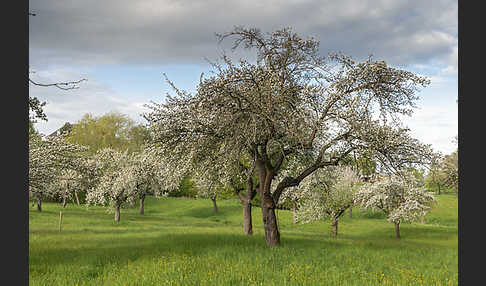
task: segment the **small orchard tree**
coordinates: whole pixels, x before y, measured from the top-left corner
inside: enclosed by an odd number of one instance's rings
[[[149,193],[157,196],[164,195],[165,191],[177,188],[184,177],[187,173],[188,167],[183,164],[177,164],[174,162],[175,158],[170,156],[170,153],[164,151],[156,146],[145,146],[143,151],[130,153],[128,151],[122,152],[109,148],[102,149],[96,153],[95,158],[101,166],[99,173],[99,177],[94,185],[89,191],[87,197],[87,202],[90,204],[109,205],[108,210],[114,210],[115,214],[115,221],[120,221],[120,209],[123,203],[128,203],[133,204],[140,198],[140,213],[144,214],[144,203],[145,195]],[[173,166],[178,166],[181,168],[173,168]]]
[[[395,227],[395,237],[400,239],[400,231],[399,226],[401,222],[405,221],[412,222],[416,221],[425,216],[431,205],[435,200],[434,196],[430,193],[425,191],[423,185],[418,185],[413,175],[407,174],[403,176],[394,175],[387,177],[380,181],[374,183],[361,186],[355,197],[355,203],[360,205],[366,209],[377,209],[384,212],[388,221],[394,223]]]
[[[79,200],[77,196],[77,192],[83,189],[82,178],[82,174],[76,170],[66,169],[61,171],[58,177],[56,177],[54,181],[50,184],[49,189],[52,194],[58,197],[62,198],[62,208],[65,208],[68,198],[71,198],[74,203],[74,196],[75,196],[79,206]]]
[[[138,197],[140,203],[139,208],[139,214],[144,214],[144,203],[147,195],[153,195],[157,197],[167,195],[167,191],[172,190],[177,188],[179,184],[183,179],[184,173],[172,172],[168,167],[167,156],[163,156],[159,155],[159,151],[153,146],[143,146],[140,152],[136,152],[131,155],[131,159],[133,166],[134,176],[132,178],[135,182],[135,186]]]
[[[223,188],[223,185],[219,182],[217,178],[204,176],[199,176],[196,173],[195,179],[195,183],[198,190],[197,197],[208,198],[212,201],[213,205],[213,210],[216,214],[218,211],[218,209],[216,201],[219,194]]]
[[[120,152],[110,148],[105,148],[96,153],[97,160],[101,161],[103,165],[103,172],[97,184],[92,189],[88,191],[86,199],[88,204],[108,205],[110,210],[114,210],[115,214],[115,221],[120,221],[120,208],[122,204],[127,202],[131,203],[135,201],[137,197],[136,180],[133,178],[136,177],[136,171],[132,160],[127,152]]]
[[[253,177],[254,162],[249,162],[242,157],[235,154],[233,158],[230,157],[231,162],[224,162],[216,152],[205,156],[193,164],[194,172],[194,179],[198,192],[198,196],[211,199],[213,203],[213,210],[217,213],[216,197],[226,196],[232,193],[237,195],[243,207],[243,212],[244,230],[245,234],[252,234],[251,209],[251,202],[256,194]]]
[[[87,148],[82,146],[68,143],[65,141],[63,136],[55,137],[47,137],[43,138],[42,136],[32,135],[29,139],[29,197],[37,201],[37,207],[38,211],[42,211],[41,202],[43,197],[53,197],[56,193],[50,188],[51,184],[57,180],[62,173],[69,170],[76,171],[80,169],[83,162],[82,157]]]
[[[360,181],[356,172],[351,168],[347,166],[331,166],[317,171],[303,181],[299,186],[299,190],[294,193],[300,194],[299,203],[299,208],[297,212],[298,220],[304,223],[321,220],[329,216],[332,222],[332,233],[335,238],[338,234],[338,220],[347,209],[352,206],[357,188]]]
[[[443,156],[441,153],[437,153],[437,155],[431,162],[428,167],[428,172],[425,179],[426,186],[430,189],[432,189],[436,188],[437,190],[437,194],[440,195],[441,193],[441,187],[445,186],[446,184],[446,177],[444,172],[442,171],[441,166],[441,161],[443,160]]]

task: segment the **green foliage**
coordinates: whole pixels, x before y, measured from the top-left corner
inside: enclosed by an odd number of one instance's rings
[[[124,209],[123,219],[116,225],[103,207],[67,206],[63,211],[63,232],[58,232],[59,204],[44,203],[43,212],[39,213],[32,207],[29,216],[29,285],[263,285],[353,285],[458,285],[458,274],[457,197],[444,194],[428,215],[423,224],[402,224],[402,240],[397,241],[389,231],[394,228],[384,220],[367,218],[358,208],[353,209],[353,218],[344,216],[340,227],[341,237],[336,239],[329,236],[329,222],[321,221],[304,225],[293,225],[291,211],[277,210],[280,229],[285,235],[279,248],[268,248],[262,240],[264,235],[260,209],[253,210],[254,236],[242,235],[241,222],[241,205],[235,200],[218,201],[219,213],[213,213],[206,199],[160,198],[147,197],[145,215],[140,217],[137,207]]]
[[[450,154],[441,157],[432,164],[431,165],[428,173],[425,179],[426,187],[427,189],[436,191],[445,192],[452,191],[456,193],[458,192],[458,149]]]
[[[182,181],[178,190],[175,190],[169,191],[168,196],[173,197],[186,197],[195,198],[197,194],[197,190],[191,177],[190,176],[186,176]]]
[[[112,148],[121,151],[129,150],[129,153],[140,150],[141,146],[149,140],[149,132],[144,126],[135,124],[135,122],[126,115],[118,113],[112,112],[98,117],[88,114],[84,115],[73,127],[68,137],[69,142],[91,147],[89,151],[93,154],[97,151],[104,148]]]
[[[376,160],[370,152],[361,152],[358,154],[354,152],[346,156],[340,161],[340,165],[349,166],[355,170],[356,170],[358,174],[365,176],[370,176],[376,173],[377,164]]]
[[[442,164],[442,172],[444,173],[446,186],[447,186],[452,189],[457,193],[458,191],[458,150],[456,150],[456,151],[450,154],[445,156],[443,161]]]
[[[47,116],[44,112],[43,108],[46,104],[46,102],[41,102],[38,98],[29,96],[28,104],[29,106],[29,120],[35,123],[39,119],[45,121],[47,121]]]
[[[357,158],[357,161],[358,169],[361,173],[362,175],[369,176],[375,173],[377,165],[376,161],[372,159],[372,158],[365,155],[366,156],[361,156]]]

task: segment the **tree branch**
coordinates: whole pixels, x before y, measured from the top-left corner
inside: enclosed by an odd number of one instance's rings
[[[36,82],[29,78],[29,82],[35,85],[44,87],[48,87],[53,86],[58,88],[64,90],[78,89],[80,87],[76,86],[76,85],[84,81],[87,81],[87,79],[82,79],[77,81],[67,82],[63,82],[47,84],[40,83]]]

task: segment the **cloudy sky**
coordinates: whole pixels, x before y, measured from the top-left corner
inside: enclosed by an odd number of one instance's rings
[[[85,77],[88,81],[81,83],[79,89],[66,91],[51,87],[29,86],[29,94],[47,102],[45,109],[49,121],[36,123],[36,129],[47,135],[67,122],[74,123],[87,113],[97,116],[112,111],[125,113],[138,123],[145,123],[140,114],[148,110],[143,106],[151,101],[161,102],[170,90],[163,77],[163,72],[180,88],[193,92],[202,72],[210,70],[206,60],[215,60],[224,51],[231,53],[226,43],[218,44],[215,34],[230,31],[236,25],[260,28],[264,33],[289,26],[300,35],[319,39],[322,55],[339,51],[358,60],[371,55],[378,60],[384,60],[390,65],[428,76],[432,83],[418,93],[420,99],[414,115],[404,120],[414,136],[444,153],[451,153],[456,147],[452,141],[457,134],[458,58],[458,1],[344,0],[339,1],[313,0],[266,1],[192,0],[105,0],[101,1],[87,0],[39,1],[29,0],[29,10],[37,15],[29,17],[29,62],[31,79],[44,83],[78,80]]]

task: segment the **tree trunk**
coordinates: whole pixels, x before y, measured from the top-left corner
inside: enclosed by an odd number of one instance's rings
[[[440,184],[438,184],[438,195],[440,195]]]
[[[296,200],[292,201],[292,205],[293,219],[293,224],[297,224],[297,220],[296,205],[296,201],[294,201]]]
[[[40,197],[37,201],[37,211],[41,212],[42,210],[41,201]]]
[[[251,201],[244,201],[243,206],[243,222],[244,234],[247,235],[251,235],[253,234],[252,227],[252,220],[251,207],[252,209]]]
[[[259,190],[258,192],[261,198],[262,217],[264,226],[265,236],[266,242],[268,246],[280,246],[280,234],[278,228],[277,220],[275,212],[276,205],[271,193],[271,186],[272,180],[274,176],[273,170],[267,170],[265,164],[264,160],[257,159],[255,163],[259,174]],[[275,199],[278,201],[278,198]]]
[[[244,196],[240,193],[238,191],[238,195],[242,204],[243,212],[243,224],[244,234],[247,235],[251,235],[253,234],[252,225],[252,201],[256,194],[256,189],[253,189],[253,181],[251,176],[247,176],[246,187],[246,191]]]
[[[349,207],[348,215],[351,219],[352,217],[352,207]]]
[[[77,203],[78,207],[80,204],[79,198],[77,192],[78,191],[75,191],[75,196]]]
[[[399,223],[394,223],[395,225],[395,236],[396,238],[400,238],[400,236]]]
[[[145,194],[144,194],[140,196],[140,203],[139,214],[142,215],[144,214],[144,204]]]
[[[115,209],[115,218],[114,218],[116,222],[119,222],[120,220],[120,205],[118,204],[116,204]]]
[[[212,198],[211,199],[213,203],[213,210],[216,214],[218,212],[218,208],[216,202],[216,197]]]
[[[332,219],[332,235],[335,237],[337,237],[338,233],[338,218],[334,217]]]
[[[262,200],[262,212],[264,228],[266,241],[267,245],[272,246],[276,246],[280,245],[280,234],[278,229],[277,220],[275,213],[275,205],[271,197],[264,198]]]

